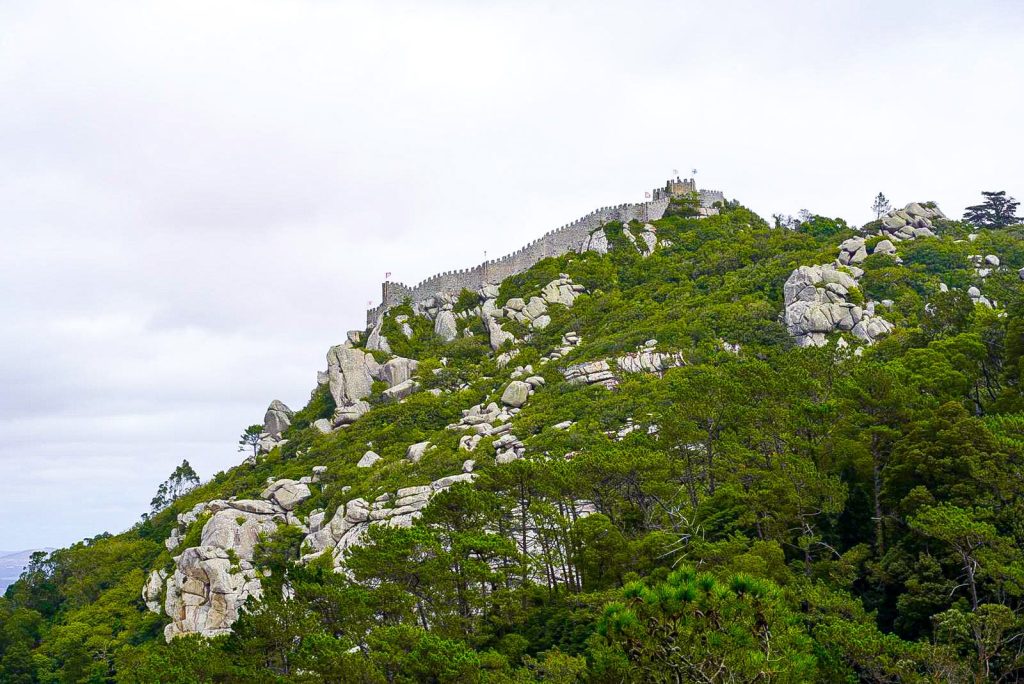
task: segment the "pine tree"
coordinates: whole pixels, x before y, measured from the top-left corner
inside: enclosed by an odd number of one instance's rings
[[[182,495],[198,486],[200,481],[198,476],[187,460],[183,461],[159,487],[157,493],[151,501],[152,515],[165,508]]]
[[[240,435],[238,451],[247,451],[250,447],[253,451],[254,460],[258,454],[259,444],[263,430],[262,426],[258,425],[250,425]]]
[[[891,209],[891,204],[883,193],[879,192],[874,201],[872,208],[876,216],[876,219],[880,219],[882,215],[888,213]]]
[[[983,203],[965,208],[964,220],[979,227],[1000,228],[1018,223],[1023,220],[1015,215],[1020,202],[1006,195],[1006,191],[984,191],[980,193],[986,198]]]

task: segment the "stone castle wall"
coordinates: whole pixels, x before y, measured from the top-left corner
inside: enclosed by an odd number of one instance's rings
[[[497,284],[510,276],[524,271],[545,258],[583,250],[591,233],[605,224],[614,221],[628,222],[633,220],[644,222],[660,219],[668,208],[669,198],[664,197],[643,203],[617,205],[596,210],[576,221],[551,231],[516,251],[503,257],[490,260],[471,268],[439,273],[411,287],[403,283],[393,282],[382,282],[382,304],[367,311],[367,327],[373,327],[386,311],[400,304],[407,298],[414,302],[422,301],[438,293],[459,294],[463,289],[476,290],[486,284]],[[724,201],[723,192],[700,190],[702,206],[710,207],[717,201]]]

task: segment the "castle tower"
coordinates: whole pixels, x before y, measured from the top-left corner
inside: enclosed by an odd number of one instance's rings
[[[677,176],[674,180],[669,178],[664,187],[655,189],[653,195],[655,200],[676,198],[698,192],[694,178],[682,179]]]

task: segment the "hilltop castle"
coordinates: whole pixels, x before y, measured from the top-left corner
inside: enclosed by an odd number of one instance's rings
[[[552,230],[517,251],[503,257],[486,261],[472,268],[443,272],[426,279],[412,287],[402,283],[386,281],[382,285],[382,304],[367,311],[367,327],[373,327],[389,309],[400,304],[407,298],[414,302],[422,301],[439,293],[459,294],[463,289],[476,290],[487,284],[497,284],[512,275],[526,270],[544,258],[575,252],[586,251],[593,233],[605,224],[614,221],[628,222],[637,221],[644,223],[662,218],[671,200],[691,194],[698,194],[700,199],[700,212],[702,216],[717,214],[716,203],[726,201],[722,191],[697,189],[695,179],[676,179],[667,181],[664,187],[654,188],[651,201],[600,208],[573,222]]]

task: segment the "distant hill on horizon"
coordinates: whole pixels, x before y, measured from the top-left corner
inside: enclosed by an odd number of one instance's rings
[[[8,551],[0,550],[0,594],[3,594],[9,586],[17,580],[29,562],[31,555],[40,550],[48,552],[53,551],[53,548],[45,548],[43,549],[32,549],[17,551]]]

